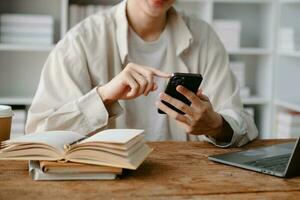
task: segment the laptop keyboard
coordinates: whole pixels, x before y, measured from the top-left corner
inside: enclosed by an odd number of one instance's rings
[[[245,164],[259,168],[267,169],[273,171],[283,172],[285,170],[288,163],[289,159],[291,155],[292,154],[283,154],[285,155],[281,155],[264,158],[253,161],[247,162]]]

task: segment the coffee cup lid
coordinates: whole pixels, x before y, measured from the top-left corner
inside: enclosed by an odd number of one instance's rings
[[[0,118],[3,117],[11,117],[13,115],[12,108],[9,106],[0,105]]]

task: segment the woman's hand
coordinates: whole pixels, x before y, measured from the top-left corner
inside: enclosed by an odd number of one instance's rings
[[[166,101],[185,113],[184,115],[178,113],[167,106],[161,102],[157,102],[157,107],[176,120],[178,124],[184,127],[187,133],[196,135],[200,135],[204,134],[216,138],[222,133],[224,122],[222,116],[213,110],[213,108],[208,97],[203,94],[201,90],[200,90],[195,94],[182,86],[177,86],[176,90],[187,98],[191,102],[190,106],[172,97],[165,93],[161,93],[160,97],[162,101]]]
[[[154,81],[154,76],[165,78],[168,78],[172,75],[153,68],[138,65],[133,63],[129,63],[124,69],[123,71],[116,76],[108,83],[98,88],[98,92],[100,96],[104,102],[113,102],[119,100],[126,100],[133,99],[141,95],[148,96],[149,92],[153,91],[157,89],[157,85]]]

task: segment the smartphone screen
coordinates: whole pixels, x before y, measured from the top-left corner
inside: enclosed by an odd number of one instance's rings
[[[165,91],[165,93],[183,102],[188,105],[192,104],[191,103],[187,98],[178,92],[177,92],[176,88],[179,84],[183,86],[196,94],[201,83],[203,78],[201,74],[185,73],[174,73],[170,79]],[[163,103],[175,111],[181,114],[186,114],[172,105],[164,101],[161,102]],[[165,114],[164,112],[159,109],[158,108],[158,112],[161,114]]]

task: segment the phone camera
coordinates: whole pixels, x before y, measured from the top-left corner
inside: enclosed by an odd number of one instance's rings
[[[184,83],[184,79],[186,78],[182,77],[174,77],[173,82],[172,80],[172,84],[177,85],[175,86],[179,85],[183,85]]]

